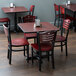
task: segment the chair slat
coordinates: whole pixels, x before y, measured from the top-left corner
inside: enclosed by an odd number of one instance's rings
[[[39,35],[40,39],[41,44],[42,43],[47,43],[45,42],[51,43],[55,38],[55,32],[53,31],[48,32],[50,31],[46,32],[44,32],[39,34],[40,36]]]
[[[65,19],[67,20],[64,20],[63,25],[63,29],[64,27],[67,31],[69,29],[70,23],[71,21],[69,19]]]

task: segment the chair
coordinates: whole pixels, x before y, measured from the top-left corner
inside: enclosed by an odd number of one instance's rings
[[[29,22],[35,22],[36,16],[28,15],[24,17],[23,16],[23,21],[24,23]],[[37,34],[35,33],[24,33],[24,37],[27,39],[36,38],[37,36]],[[30,26],[31,26],[31,25],[30,24]]]
[[[76,20],[76,19],[67,14],[66,13],[65,7],[64,9],[62,6],[61,6],[54,4],[55,14],[55,18],[54,25],[56,25],[56,20],[58,20],[58,28],[59,26],[59,22],[61,21],[62,23],[62,20],[66,19],[70,19],[72,21]]]
[[[37,41],[39,42],[31,44],[32,54],[32,63],[33,65],[33,61],[34,57],[33,54],[36,54],[36,56],[39,61],[39,71],[41,71],[42,57],[48,57],[48,62],[49,60],[49,56],[51,56],[52,60],[52,64],[53,70],[55,68],[54,63],[54,43],[56,36],[56,31],[49,31],[45,32],[38,32],[37,35]],[[43,51],[44,52],[48,55],[44,56],[42,55]],[[51,55],[50,53],[51,51]]]
[[[34,14],[35,5],[31,5],[29,11],[28,10],[28,15],[25,16],[27,17],[29,15],[33,16]],[[19,17],[18,20],[19,23],[22,23],[23,21],[23,17]]]
[[[69,19],[65,19],[63,22],[63,24],[61,28],[61,34],[56,36],[56,38],[55,43],[61,43],[59,44],[55,44],[55,48],[56,47],[61,47],[61,53],[63,51],[63,47],[65,44],[66,52],[66,57],[68,55],[67,48],[67,43],[69,31],[69,27],[71,22]],[[62,33],[65,32],[64,34]]]
[[[9,25],[10,23],[10,19],[8,18],[0,18],[0,23],[5,23]]]
[[[33,17],[34,13],[35,5],[31,5],[29,12],[29,15],[27,15],[22,18],[22,22],[26,23],[27,22],[35,22],[35,19],[38,17],[34,16]],[[26,39],[36,38],[37,36],[37,34],[35,33],[24,33],[25,40]]]
[[[7,57],[9,60],[9,64],[11,64],[12,52],[12,51],[15,52],[24,51],[24,57],[25,55],[25,50],[28,50],[27,51],[27,62],[29,62],[28,57],[29,59],[29,45],[28,41],[24,38],[16,38],[11,40],[11,37],[10,26],[6,24],[3,25],[5,34],[8,39],[8,50]],[[17,47],[22,47],[22,50],[21,48],[17,49],[19,48]],[[26,45],[26,49],[25,48]],[[15,48],[14,49],[14,47],[15,47]]]
[[[66,13],[65,7],[64,9],[61,5],[60,7],[60,15],[61,13],[60,18],[66,19],[70,19],[71,21],[76,20],[76,19],[67,14]]]

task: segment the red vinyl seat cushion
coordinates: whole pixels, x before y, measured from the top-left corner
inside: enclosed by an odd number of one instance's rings
[[[52,49],[52,45],[50,45],[46,43],[44,44],[40,44],[41,46],[41,51],[51,51]],[[31,44],[31,46],[35,49],[37,50],[35,51],[39,51],[39,47],[38,44],[34,43],[36,44]]]
[[[0,18],[0,22],[9,22],[10,21],[9,18]]]
[[[26,39],[22,38],[17,38],[12,40],[12,45],[17,46],[29,45],[28,41]]]
[[[56,38],[56,40],[54,41],[58,42],[65,41],[66,38],[63,36],[57,35]]]

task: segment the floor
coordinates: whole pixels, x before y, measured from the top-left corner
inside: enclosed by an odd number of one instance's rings
[[[71,30],[70,31],[68,41],[68,57],[65,56],[65,47],[63,53],[61,53],[60,48],[55,48],[55,69],[52,69],[51,60],[51,58],[49,62],[48,63],[47,59],[44,59],[43,62],[42,68],[42,72],[39,72],[38,67],[38,62],[36,59],[33,66],[30,60],[29,65],[26,61],[26,57],[23,56],[23,52],[21,52],[13,53],[12,59],[12,63],[13,64],[9,65],[7,57],[7,46],[8,42],[7,44],[7,39],[4,33],[2,31],[0,34],[0,76],[76,76],[76,33]],[[23,37],[23,33],[17,33],[19,34],[13,33],[12,36],[12,38],[17,37]],[[32,40],[29,40],[30,43],[32,43]],[[30,54],[31,56],[31,53]]]

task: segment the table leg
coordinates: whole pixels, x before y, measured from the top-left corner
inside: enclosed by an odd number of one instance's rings
[[[75,28],[74,30],[76,33],[76,21],[74,19],[73,24]],[[76,18],[75,15],[76,17],[76,13],[75,11],[73,17]]]
[[[14,31],[17,32],[17,14],[15,12],[14,19]]]

